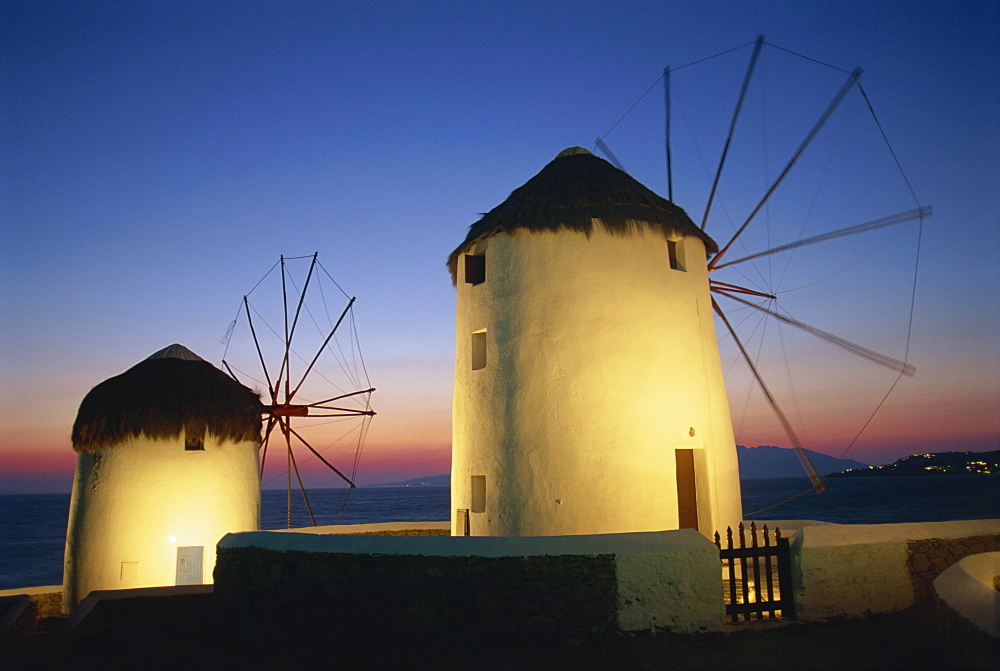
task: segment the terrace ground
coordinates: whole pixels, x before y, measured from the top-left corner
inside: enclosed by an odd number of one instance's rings
[[[246,667],[280,669],[295,665],[301,668],[380,669],[474,669],[478,671],[548,669],[789,669],[929,669],[956,668],[945,637],[928,609],[915,608],[899,613],[823,623],[782,622],[732,626],[726,633],[684,636],[666,634],[626,636],[615,634],[589,640],[416,640],[374,632],[363,640],[340,640],[334,622],[316,622],[314,627],[280,643],[265,636],[249,637],[231,629],[215,610],[211,595],[101,602],[75,630],[7,634],[0,643],[0,667],[14,669],[185,669]]]

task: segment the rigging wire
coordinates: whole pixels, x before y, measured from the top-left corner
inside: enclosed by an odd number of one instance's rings
[[[916,205],[920,208],[920,201],[894,150],[882,125],[875,112],[872,104],[865,90],[859,81],[858,86],[875,123],[879,130],[894,161]],[[921,225],[923,220],[921,216]]]
[[[598,137],[595,143],[595,147],[617,127],[651,91],[659,85],[666,75],[666,72],[660,74],[656,79],[646,90],[619,118],[607,131]],[[752,41],[745,44],[734,47],[718,53],[714,55],[701,58],[676,68],[672,68],[668,71],[672,73],[690,66],[706,61],[710,60],[753,44],[756,42]]]
[[[660,74],[629,108],[595,141],[595,148],[635,109],[650,92],[660,84],[668,72],[672,74],[678,71],[722,56],[747,47],[756,43],[756,39],[749,42],[730,48],[709,56],[703,57],[677,67],[672,67]],[[850,71],[766,41],[763,44],[787,53],[846,74],[850,74]]]
[[[821,190],[828,178],[833,161],[842,138],[850,115],[850,108],[841,117],[840,122],[833,136],[829,150],[810,202],[803,217],[802,224],[796,237],[801,240],[810,221],[814,210],[819,200]],[[781,272],[780,277],[772,292],[777,294],[777,287],[781,285],[791,268],[793,259],[797,255],[794,248],[792,252],[788,257]]]
[[[769,42],[766,42],[767,45],[795,56],[846,74],[850,74],[851,71],[802,54]]]
[[[903,363],[908,365],[912,333],[921,254],[923,231],[923,226],[925,215],[921,214],[918,227],[913,277],[911,287],[909,312],[904,352]],[[898,372],[897,376],[875,408],[839,456],[833,467],[824,479],[833,473],[838,472],[837,468],[857,442],[882,408],[905,374],[905,368]],[[779,507],[799,498],[813,490],[807,489],[780,502],[744,515],[750,517]]]

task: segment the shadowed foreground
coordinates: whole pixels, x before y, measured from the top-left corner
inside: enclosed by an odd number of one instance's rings
[[[926,669],[955,668],[942,633],[929,611],[917,609],[865,619],[816,624],[744,625],[731,628],[730,633],[687,636],[656,635],[636,636],[608,635],[598,639],[566,641],[462,640],[411,640],[372,632],[362,640],[342,640],[333,624],[321,623],[280,644],[259,631],[251,636],[232,628],[215,610],[211,595],[101,602],[74,631],[7,634],[0,643],[0,667],[14,669],[225,668],[243,664],[280,671],[292,663],[306,668],[379,669],[420,668],[489,670],[494,669],[714,669],[725,668],[760,669],[808,668],[813,669]]]

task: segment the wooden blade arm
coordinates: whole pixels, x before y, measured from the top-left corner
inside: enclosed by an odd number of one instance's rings
[[[715,256],[709,264],[709,270],[714,269],[725,254],[762,208],[796,163],[801,155],[830,117],[859,78],[861,74],[861,68],[855,68],[822,115],[803,141],[772,185],[741,226],[725,245]]]
[[[797,455],[808,476],[813,487],[817,494],[821,494],[828,489],[809,459],[791,424],[770,391],[734,329],[716,301],[712,300],[713,309],[723,322],[736,344],[744,360],[747,364],[764,395],[793,445]]]
[[[627,171],[610,149],[601,138],[596,138],[595,143],[596,147],[600,149],[602,153],[606,155],[608,159],[615,167],[624,172],[628,172]]]
[[[298,391],[320,356],[346,316],[356,299],[352,297],[335,324],[318,350],[310,363],[307,367],[295,389],[289,393],[285,403],[290,403],[291,400]]]
[[[249,326],[263,371],[268,385],[269,392],[273,404],[276,400],[276,391],[275,387],[272,383],[269,375],[254,327],[250,311],[248,300],[245,294],[243,298],[245,311],[247,316]]]
[[[299,434],[295,431],[289,425],[288,429],[292,435],[294,435],[325,465],[339,476],[353,489],[356,485],[335,467],[331,464],[316,450]]]
[[[316,407],[329,402],[362,394],[374,392],[376,388],[372,387],[367,389],[346,393],[330,398],[315,402],[316,403],[306,404],[312,407]]]
[[[732,117],[727,136],[710,191],[700,228],[705,231],[710,211],[736,126],[759,55],[764,43],[764,35],[758,35]]]
[[[714,266],[712,270],[716,271],[726,267],[772,254],[851,235],[867,232],[894,225],[930,216],[933,210],[929,205],[921,208],[903,212],[880,219],[822,234],[760,252],[732,261]]]
[[[783,322],[807,332],[848,352],[882,366],[911,377],[915,374],[915,366],[864,347],[840,337],[786,316],[732,294],[723,289],[716,289],[715,292],[724,295],[730,299],[767,314]]]
[[[318,526],[302,480],[297,465],[294,455],[291,449],[289,439],[289,458],[297,480],[301,494],[313,526]],[[289,510],[288,524],[290,529],[291,518]],[[294,433],[288,425],[289,432]]]
[[[290,349],[291,345],[303,305],[307,290],[315,267],[317,263],[318,252],[315,252],[312,258],[305,282],[301,291],[296,309],[290,330],[286,328],[286,332],[285,352],[279,374],[279,381],[283,373],[287,374],[286,383],[286,393],[288,390],[288,380],[290,377]],[[284,266],[282,257],[283,283],[283,293],[285,289],[284,282]]]

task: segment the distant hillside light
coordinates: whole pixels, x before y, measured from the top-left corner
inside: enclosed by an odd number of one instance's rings
[[[82,401],[73,429],[73,447],[79,453],[71,498],[65,548],[63,609],[67,613],[93,590],[212,582],[216,543],[228,532],[258,530],[260,497],[257,457],[261,426],[261,405],[257,395],[180,345],[173,345],[94,387]]]
[[[562,151],[550,164],[477,222],[447,261],[457,293],[452,473],[452,533],[456,535],[525,536],[609,533],[694,528],[708,536],[742,519],[737,456],[718,350],[705,260],[719,248],[681,209],[587,150],[577,147]]]

